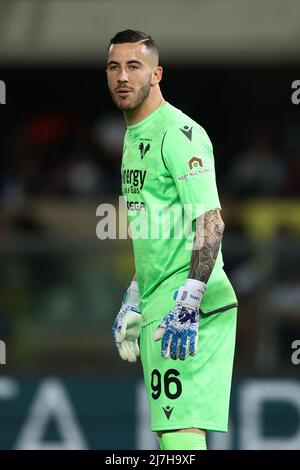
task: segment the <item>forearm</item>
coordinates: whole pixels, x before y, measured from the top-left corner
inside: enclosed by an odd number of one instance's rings
[[[224,223],[221,217],[219,209],[215,209],[205,213],[196,220],[196,230],[193,249],[191,259],[189,275],[189,278],[198,280],[204,282],[206,285],[214,266],[222,240],[224,227]]]

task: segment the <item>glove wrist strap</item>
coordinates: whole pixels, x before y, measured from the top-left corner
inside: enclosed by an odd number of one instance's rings
[[[138,286],[137,281],[132,281],[132,282],[127,291],[124,298],[124,303],[129,304],[133,306],[139,307],[140,296]]]
[[[184,285],[180,287],[176,300],[178,302],[183,302],[188,304],[194,307],[199,307],[202,297],[206,288],[206,284],[201,281],[194,279],[187,279]]]
[[[188,278],[185,284],[185,287],[189,289],[198,290],[203,294],[206,289],[206,285],[204,282],[194,279]]]

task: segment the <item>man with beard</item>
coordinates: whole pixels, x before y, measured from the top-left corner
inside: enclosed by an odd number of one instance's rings
[[[179,110],[164,100],[159,86],[163,71],[159,63],[158,49],[151,36],[139,31],[127,30],[118,33],[111,39],[107,55],[107,75],[109,90],[115,104],[123,113],[127,125],[122,158],[122,192],[127,201],[129,223],[132,233],[136,273],[127,291],[113,326],[113,336],[121,358],[134,363],[140,352],[151,415],[151,429],[157,433],[161,450],[195,450],[206,449],[206,431],[227,432],[227,427],[236,331],[237,301],[234,291],[223,269],[221,247],[224,225],[220,213],[220,205],[215,177],[213,149],[209,137],[201,126]],[[154,210],[158,207],[162,208],[165,215],[176,206],[175,219],[169,219],[167,234]],[[189,212],[190,229],[178,236],[178,226]],[[150,222],[146,235],[140,228],[144,221]],[[192,243],[187,242],[192,232]]]

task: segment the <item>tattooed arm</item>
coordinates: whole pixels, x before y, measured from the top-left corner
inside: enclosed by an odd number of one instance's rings
[[[219,209],[215,209],[207,212],[201,216],[196,221],[196,230],[192,255],[191,259],[189,275],[188,278],[198,280],[204,282],[206,285],[214,266],[218,253],[222,239],[224,227],[224,223],[221,217]]]
[[[199,307],[206,285],[214,266],[219,250],[223,235],[224,225],[219,210],[215,209],[207,212],[200,217],[196,219],[196,230],[188,278],[185,283],[179,289],[176,298],[176,303],[172,310],[166,315],[154,333],[153,338],[156,342],[162,339],[161,351],[164,358],[170,357],[174,359],[180,358],[183,361],[188,355],[193,356],[197,353],[199,313]]]

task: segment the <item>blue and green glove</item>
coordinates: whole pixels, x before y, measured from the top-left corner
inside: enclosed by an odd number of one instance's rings
[[[197,350],[198,338],[199,312],[199,306],[206,287],[205,283],[194,279],[187,279],[186,283],[179,289],[176,299],[176,303],[174,307],[164,318],[154,333],[153,337],[154,341],[162,340],[161,351],[162,349],[162,357],[176,359],[184,360],[188,355],[192,356],[196,355]]]

